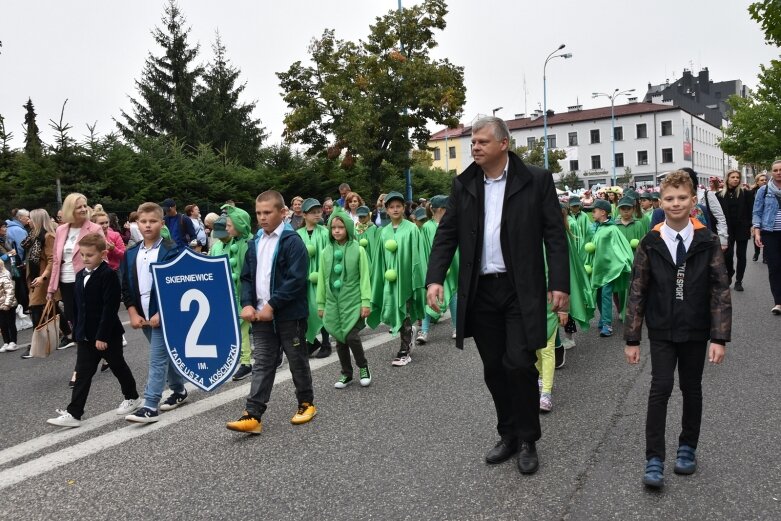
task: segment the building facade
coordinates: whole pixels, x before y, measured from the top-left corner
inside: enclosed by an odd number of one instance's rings
[[[703,119],[680,108],[669,105],[630,102],[615,107],[615,158],[613,154],[611,106],[583,110],[580,106],[570,107],[568,112],[557,114],[548,111],[548,148],[566,151],[566,158],[559,161],[561,172],[555,179],[574,171],[586,187],[612,184],[614,177],[619,184],[640,186],[655,185],[659,174],[684,167],[691,167],[699,174],[701,184],[706,185],[709,176],[722,176],[725,171],[736,166],[738,162],[724,154],[718,146],[721,130]],[[508,120],[507,123],[516,146],[532,146],[537,141],[543,139],[544,130],[542,112],[538,111],[531,116]],[[471,127],[449,129],[448,146],[456,148],[460,173],[470,162]],[[432,136],[431,147],[439,147],[443,140],[441,131]]]

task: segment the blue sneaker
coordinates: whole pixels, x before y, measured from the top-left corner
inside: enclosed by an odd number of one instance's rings
[[[603,325],[600,331],[600,337],[608,337],[612,336],[613,332],[612,327],[608,325]]]
[[[664,462],[658,457],[653,457],[647,461],[643,481],[646,486],[657,489],[661,489],[664,484]]]
[[[677,452],[677,456],[674,471],[676,474],[689,475],[695,473],[697,466],[696,457],[695,453],[696,449],[686,445],[680,445]]]
[[[125,419],[127,421],[137,423],[151,423],[159,421],[159,416],[158,411],[151,409],[147,407],[142,407],[135,412],[126,416]]]
[[[178,393],[174,392],[165,400],[160,404],[160,411],[169,411],[175,409],[185,401],[187,400],[188,396],[187,390],[183,393]]]

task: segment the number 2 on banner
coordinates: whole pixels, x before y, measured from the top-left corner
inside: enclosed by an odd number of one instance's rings
[[[180,303],[180,310],[183,312],[189,312],[193,302],[198,303],[198,311],[186,336],[184,352],[187,358],[217,358],[217,345],[202,345],[198,343],[201,332],[210,314],[210,305],[208,300],[204,293],[196,289],[188,289],[182,296]]]

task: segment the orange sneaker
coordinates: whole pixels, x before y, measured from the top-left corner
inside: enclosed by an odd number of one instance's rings
[[[316,415],[317,411],[315,407],[312,403],[304,402],[299,405],[297,412],[291,419],[291,423],[297,425],[306,423],[312,420],[315,415]]]
[[[227,429],[238,432],[242,432],[250,434],[260,434],[262,431],[262,422],[257,418],[250,415],[245,411],[243,416],[241,416],[238,420],[226,423]]]

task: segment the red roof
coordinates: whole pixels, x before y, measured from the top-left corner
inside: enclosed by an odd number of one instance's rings
[[[555,114],[547,118],[548,126],[572,123],[584,121],[606,119],[611,117],[611,106]],[[614,106],[614,112],[616,117],[684,109],[675,106],[641,102]],[[510,131],[544,126],[544,118],[540,116],[533,119],[525,118],[505,120]],[[447,134],[448,139],[471,134],[471,126],[464,126],[463,128],[449,129],[442,129],[431,136],[430,141],[443,140]]]

